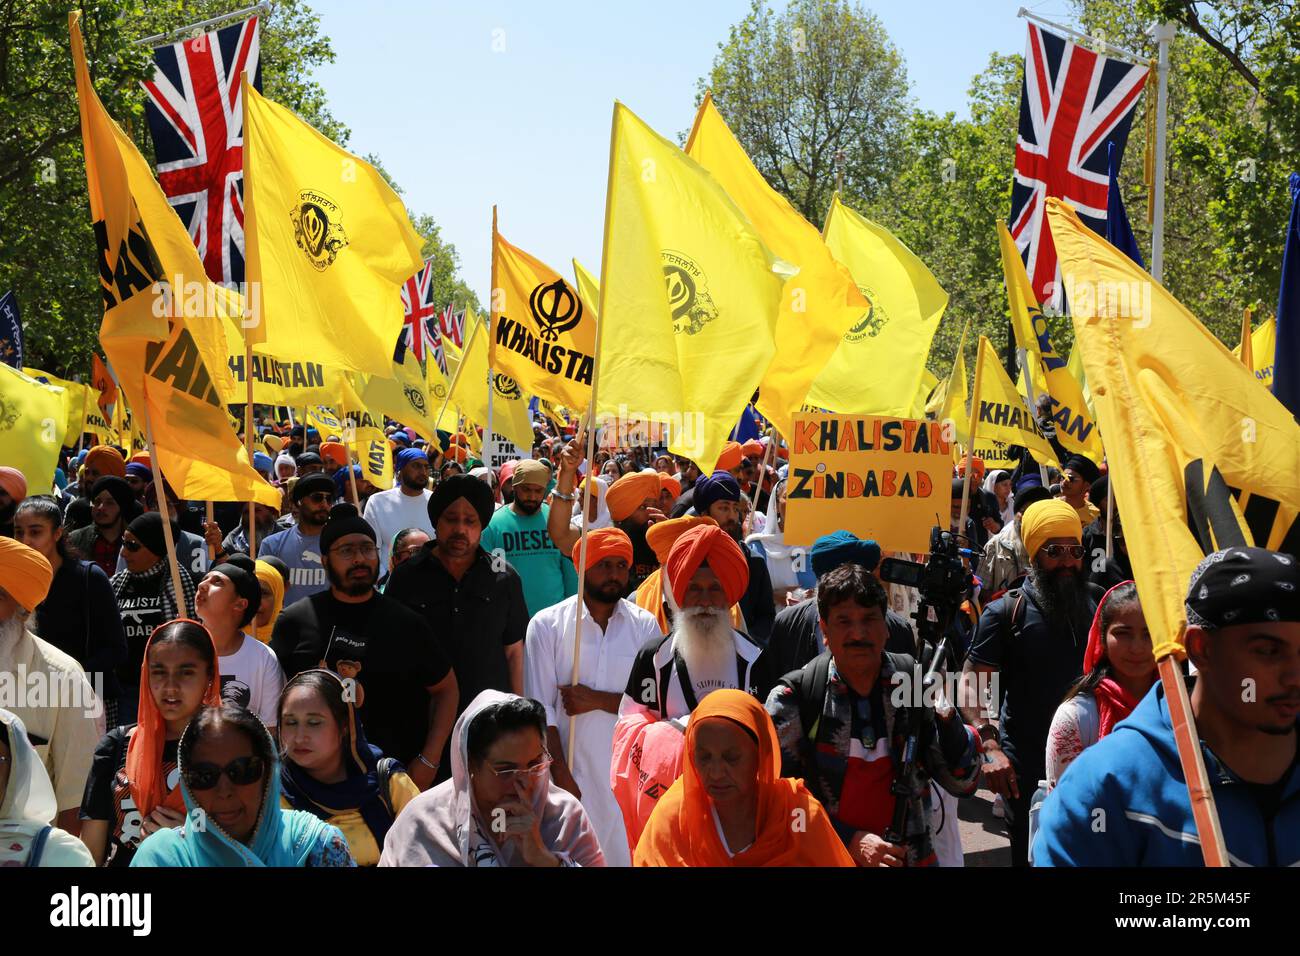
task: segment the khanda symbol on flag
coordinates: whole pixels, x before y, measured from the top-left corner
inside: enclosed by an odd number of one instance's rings
[[[707,324],[718,317],[719,311],[707,290],[707,277],[692,259],[677,251],[663,249],[664,271],[669,303],[672,313],[674,333],[690,335],[698,334]]]
[[[551,283],[535,286],[529,298],[529,308],[543,340],[556,342],[561,334],[577,326],[582,319],[583,309],[581,301],[561,278]]]
[[[503,373],[495,373],[492,380],[493,390],[499,395],[507,400],[516,401],[522,398],[522,391],[514,378]]]
[[[294,236],[297,246],[306,254],[311,265],[318,271],[323,271],[333,264],[339,251],[348,244],[348,239],[340,220],[339,206],[322,193],[314,190],[305,190],[300,193],[300,203],[290,210],[290,217],[294,227]]]

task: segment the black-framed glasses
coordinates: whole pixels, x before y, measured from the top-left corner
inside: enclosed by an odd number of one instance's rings
[[[257,783],[265,774],[265,761],[258,755],[239,757],[222,767],[209,763],[198,764],[187,768],[185,772],[185,780],[191,791],[203,791],[215,788],[224,773],[236,787]]]
[[[1085,554],[1085,548],[1081,545],[1067,545],[1051,544],[1043,547],[1043,551],[1050,559],[1057,559],[1066,555],[1075,559],[1082,559]]]

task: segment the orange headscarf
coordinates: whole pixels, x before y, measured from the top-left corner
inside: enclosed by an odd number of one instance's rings
[[[337,442],[325,442],[320,445],[319,449],[322,459],[333,465],[335,469],[346,467],[348,454],[344,445]]]
[[[633,560],[633,548],[631,540],[624,531],[613,527],[604,527],[587,532],[587,541],[586,568],[579,566],[582,543],[581,537],[574,544],[571,551],[571,557],[577,570],[581,573],[608,557],[624,557],[630,566]]]
[[[727,689],[710,692],[693,711],[685,736],[683,773],[654,807],[634,854],[634,866],[850,867],[854,865],[820,803],[808,791],[801,780],[780,777],[780,751],[775,729],[767,713],[755,698],[742,691]],[[695,741],[700,723],[711,718],[730,720],[750,732],[758,742],[757,800],[754,843],[734,856],[729,855],[714,823],[711,800],[694,762]]]
[[[181,788],[177,786],[164,796],[165,781],[162,774],[162,760],[166,739],[165,723],[152,694],[149,683],[149,650],[160,629],[179,620],[200,627],[211,641],[211,635],[202,623],[186,618],[179,618],[154,628],[146,645],[141,665],[137,726],[131,732],[126,755],[125,768],[132,797],[142,817],[147,817],[159,804],[184,813],[185,808]],[[202,702],[202,706],[221,706],[221,685],[219,655],[212,645],[213,673]]]
[[[658,473],[658,477],[660,482],[660,488],[661,492],[665,490],[669,491],[674,499],[680,497],[682,491],[680,482],[671,476],[662,473]]]
[[[748,562],[739,545],[721,528],[715,524],[711,527],[706,525],[689,529],[679,537],[673,545],[663,566],[665,576],[677,605],[681,607],[688,585],[696,572],[705,562],[723,585],[728,605],[735,605],[744,594],[749,582]]]
[[[717,522],[709,516],[685,516],[652,524],[646,531],[646,540],[661,565],[666,562],[673,545],[682,534],[691,529],[703,525],[717,526]]]
[[[658,475],[639,472],[632,472],[617,479],[608,489],[606,496],[606,503],[613,521],[621,521],[629,517],[648,499],[657,504],[661,486]]]
[[[121,454],[114,447],[99,445],[91,448],[87,454],[84,463],[95,467],[101,475],[112,475],[118,477],[125,477],[125,462]]]

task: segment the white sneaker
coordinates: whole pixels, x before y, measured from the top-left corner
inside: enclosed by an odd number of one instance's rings
[[[992,814],[995,818],[1001,819],[1005,819],[1005,804],[1002,795],[996,795],[993,803]]]

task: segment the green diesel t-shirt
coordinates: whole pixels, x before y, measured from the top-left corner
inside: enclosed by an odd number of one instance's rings
[[[543,504],[538,512],[530,516],[520,516],[507,504],[496,511],[481,538],[481,547],[490,554],[499,549],[520,576],[530,617],[543,609],[558,603],[577,592],[576,572],[572,561],[555,547],[547,532],[548,506]]]

